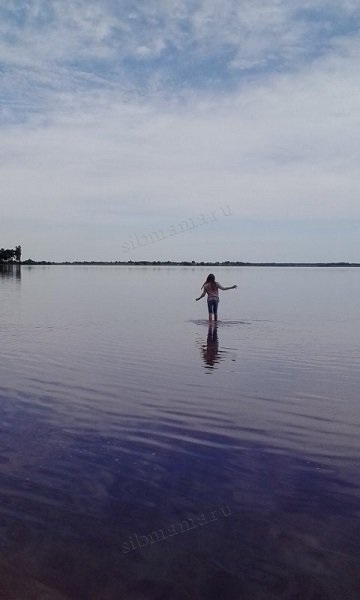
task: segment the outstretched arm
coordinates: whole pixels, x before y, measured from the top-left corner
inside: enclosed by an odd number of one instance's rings
[[[196,301],[200,300],[203,296],[204,297],[206,292],[204,291],[206,290],[204,290],[201,295],[197,298],[196,297]]]
[[[237,285],[235,285],[228,287],[224,287],[219,284],[218,285],[219,289],[224,290],[228,290],[237,288]]]

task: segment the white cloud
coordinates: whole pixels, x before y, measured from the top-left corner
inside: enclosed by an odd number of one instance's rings
[[[54,114],[52,123],[42,128],[16,128],[3,134],[2,145],[8,157],[13,157],[13,169],[5,171],[12,182],[12,188],[21,190],[25,180],[34,197],[40,197],[33,180],[57,182],[52,197],[57,197],[70,179],[70,188],[82,197],[93,196],[104,190],[113,197],[125,195],[132,191],[152,199],[155,208],[173,197],[190,207],[196,196],[215,199],[222,191],[242,204],[239,195],[244,196],[244,210],[249,211],[265,211],[275,215],[284,209],[283,202],[290,207],[300,198],[304,207],[312,205],[312,186],[317,185],[316,197],[329,194],[329,188],[335,190],[337,177],[346,172],[347,178],[338,185],[350,188],[355,184],[352,177],[356,172],[355,157],[359,149],[354,120],[359,107],[359,85],[352,75],[353,71],[338,58],[320,62],[309,70],[289,76],[272,77],[260,86],[250,86],[222,102],[189,101],[187,108],[178,109],[157,104],[123,104],[110,97],[79,112]],[[271,206],[265,207],[264,196],[271,200]],[[358,204],[354,198],[353,209],[357,214]],[[283,200],[274,198],[282,190]],[[249,195],[252,203],[250,208],[245,200]],[[354,50],[353,69],[357,68]],[[307,181],[305,173],[311,174]],[[45,184],[44,195],[48,193]]]
[[[93,86],[116,83],[120,86],[133,81],[134,65],[126,65],[128,59],[137,61],[162,58],[147,72],[142,72],[142,78],[152,78],[156,72],[165,84],[171,81],[180,85],[183,77],[196,86],[197,73],[192,71],[195,65],[204,69],[209,81],[213,76],[211,66],[205,61],[223,59],[222,72],[216,75],[225,82],[232,69],[273,68],[286,69],[309,56],[316,56],[343,32],[341,24],[344,19],[356,29],[356,20],[360,18],[360,9],[356,2],[335,3],[331,0],[307,3],[297,0],[291,3],[284,0],[230,0],[220,3],[216,0],[202,0],[194,3],[187,0],[149,1],[136,5],[130,11],[126,2],[79,0],[33,0],[28,2],[9,3],[0,22],[0,48],[3,65],[8,68],[19,69],[22,78],[26,74],[29,88],[47,84],[50,88],[75,90],[87,83]],[[14,75],[7,89],[24,89]],[[312,14],[321,11],[321,18],[311,18]],[[94,78],[86,82],[84,78],[85,73]]]
[[[324,219],[331,221],[359,219],[358,182],[359,143],[357,133],[360,98],[358,71],[360,44],[354,36],[339,34],[326,42],[326,51],[305,62],[307,32],[304,20],[293,21],[297,10],[314,8],[314,4],[274,2],[200,2],[193,4],[180,0],[164,3],[150,1],[129,11],[123,4],[74,2],[49,2],[30,2],[25,25],[15,28],[16,46],[9,36],[11,28],[2,22],[4,60],[8,67],[3,89],[3,119],[6,124],[0,131],[0,185],[4,193],[1,214],[4,231],[15,231],[42,258],[119,258],[118,250],[132,232],[145,232],[227,204],[235,214],[212,230],[214,252],[249,251],[248,258],[257,245],[251,235],[240,240],[235,227],[245,219],[267,221]],[[168,88],[160,68],[147,67],[146,80],[138,83],[121,70],[124,57],[143,58],[143,65],[169,51],[170,44],[179,54],[193,48],[195,56],[211,56],[230,48],[229,70],[263,66],[273,57],[281,55],[288,67],[295,55],[303,57],[296,67],[244,77],[232,90],[200,90],[193,86]],[[188,250],[189,236],[151,247],[152,259]],[[283,235],[283,247],[269,234],[266,238],[273,259],[288,259],[291,246],[289,235]],[[111,72],[71,65],[71,59],[95,59],[120,62]],[[198,250],[206,240],[209,232],[202,230],[192,234],[191,247]],[[341,7],[348,16],[358,17],[359,6],[349,1]],[[64,239],[68,245],[78,243],[79,253],[76,257],[63,255]],[[311,250],[298,234],[298,259]],[[94,253],[93,238],[95,231],[104,254]],[[339,10],[334,2],[316,3],[325,10]],[[320,26],[314,22],[311,34]]]

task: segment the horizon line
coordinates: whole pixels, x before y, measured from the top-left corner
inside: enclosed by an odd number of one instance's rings
[[[360,267],[360,263],[356,262],[338,261],[279,261],[259,261],[255,262],[249,261],[230,260],[224,261],[197,261],[175,260],[162,261],[158,260],[148,260],[108,261],[96,260],[54,261],[36,260],[29,259],[19,262],[12,262],[0,261],[0,266],[27,266],[46,265],[50,266],[63,265],[104,265],[127,266],[132,265],[147,266],[167,266],[171,265],[178,266],[242,266],[246,267],[257,266],[270,266],[289,267],[293,266],[324,267],[334,266],[343,267]]]

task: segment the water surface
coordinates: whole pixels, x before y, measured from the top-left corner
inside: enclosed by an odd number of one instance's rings
[[[36,266],[0,272],[1,313],[0,410],[0,579],[3,598],[41,598],[153,600],[327,599],[360,598],[359,557],[359,361],[360,355],[359,270],[349,268],[217,268],[216,277],[225,286],[237,283],[238,289],[221,293],[219,327],[208,329],[205,300],[194,302],[208,271],[201,268],[157,267]]]

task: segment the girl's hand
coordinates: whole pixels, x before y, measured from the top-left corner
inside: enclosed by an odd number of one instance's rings
[[[234,285],[232,286],[234,290],[235,289],[237,288],[237,285]]]

